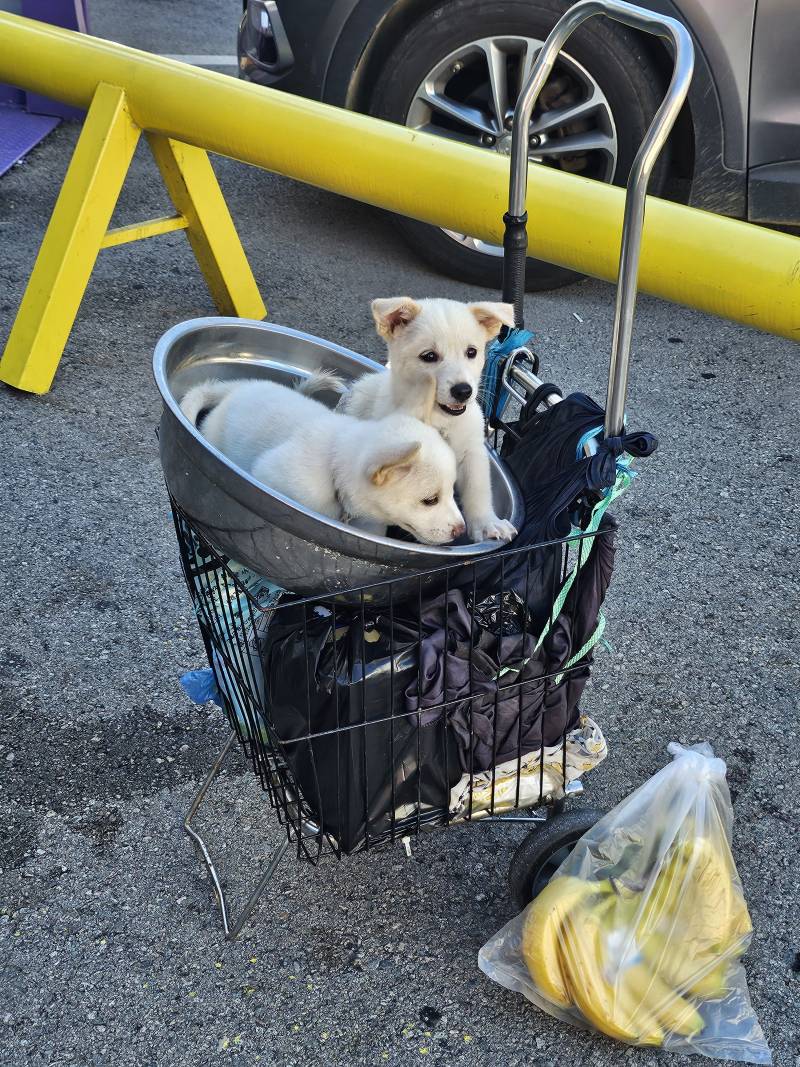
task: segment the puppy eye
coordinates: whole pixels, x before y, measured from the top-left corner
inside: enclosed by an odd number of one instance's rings
[[[425,506],[430,507],[437,505],[439,502],[439,497],[440,496],[437,495],[424,499],[420,502]]]
[[[477,355],[477,348],[471,346],[466,349],[466,356],[470,359],[474,359]]]
[[[439,358],[438,353],[432,350],[424,352],[420,354],[419,359],[424,362],[429,363],[433,363],[437,362]]]

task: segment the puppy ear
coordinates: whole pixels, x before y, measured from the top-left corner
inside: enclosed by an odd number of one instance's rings
[[[421,442],[417,441],[410,444],[397,446],[392,450],[384,450],[383,454],[370,463],[367,471],[372,483],[379,487],[404,476],[412,470],[412,461],[422,447]]]
[[[496,337],[503,325],[514,327],[514,309],[512,304],[495,302],[468,304],[468,308],[490,339]]]
[[[378,334],[388,339],[411,322],[421,311],[420,305],[410,297],[396,297],[392,298],[380,298],[372,301],[371,307]]]

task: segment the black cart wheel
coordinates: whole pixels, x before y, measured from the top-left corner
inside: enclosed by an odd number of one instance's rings
[[[565,0],[505,0],[492,4],[483,0],[453,0],[437,5],[408,29],[386,62],[374,88],[369,109],[374,116],[506,155],[510,152],[510,123],[517,95],[546,36],[568,4]],[[606,20],[593,19],[571,38],[542,94],[534,116],[529,157],[533,161],[604,182],[625,183],[636,151],[664,93],[664,80],[641,35]],[[502,249],[473,237],[398,217],[398,226],[412,247],[436,269],[457,279],[490,288],[500,288],[502,273]],[[568,284],[580,276],[560,266],[528,259],[526,278],[527,290],[548,290]],[[659,196],[667,173],[666,152],[660,155],[648,191]]]
[[[578,840],[606,814],[597,808],[577,808],[570,811],[552,816],[539,828],[529,833],[517,849],[510,864],[509,875],[510,893],[515,904],[521,911],[549,883],[558,868],[571,852]]]

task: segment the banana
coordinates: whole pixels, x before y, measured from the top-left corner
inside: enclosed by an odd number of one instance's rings
[[[688,894],[680,913],[686,922],[685,938],[718,954],[728,952],[752,932],[752,924],[741,889],[734,862],[726,843],[724,853],[706,837],[694,837],[691,846],[691,876],[688,882]]]
[[[603,899],[612,893],[611,882],[591,882],[570,876],[560,876],[552,880],[534,900],[528,909],[522,934],[522,954],[534,984],[541,995],[555,1006],[566,1008],[573,1004],[564,981],[559,960],[559,945],[564,918],[577,906],[584,902]]]
[[[657,966],[642,957],[641,950],[635,936],[636,915],[640,907],[641,895],[629,892],[615,899],[612,906],[605,908],[601,919],[606,935],[606,943],[614,948],[614,963],[605,970],[612,973],[619,1015],[630,1020],[634,1028],[646,1034],[663,1027],[666,1031],[691,1036],[699,1032],[705,1024],[694,1006],[666,983]]]
[[[706,1000],[724,996],[729,986],[732,961],[744,951],[752,926],[732,856],[723,835],[718,842],[694,833],[674,844],[653,884],[643,893],[607,882],[593,882],[565,875],[555,879],[530,905],[522,931],[522,954],[538,992],[559,1009],[575,1007],[590,1025],[610,1036],[629,1043],[661,1045],[670,1033],[690,1039],[702,1032],[705,1022],[691,999]]]
[[[655,1017],[667,1033],[675,1033],[685,1037],[697,1036],[704,1027],[704,1022],[694,1005],[679,994],[645,963],[635,963],[621,970],[618,980],[618,987],[621,1002],[631,1014],[631,1018],[636,1022],[643,1011],[645,1019]]]
[[[629,1043],[660,1045],[663,1041],[664,1034],[656,1019],[642,1009],[638,1022],[632,1017],[635,1006],[626,991],[621,997],[605,978],[604,928],[597,910],[592,911],[584,904],[571,912],[564,921],[560,947],[561,964],[568,991],[581,1013],[594,1027],[610,1036]]]
[[[729,990],[730,982],[731,960],[723,960],[720,964],[700,977],[695,977],[686,987],[685,992],[701,1000],[714,1000],[723,998]]]
[[[665,1035],[658,1018],[647,1001],[642,995],[641,988],[647,989],[653,976],[640,964],[627,968],[618,975],[614,989],[617,1015],[629,1020],[631,1028],[638,1033],[637,1044],[662,1045]]]
[[[682,944],[668,938],[663,933],[655,932],[640,941],[640,947],[644,958],[652,969],[680,992],[702,999],[718,999],[727,993],[731,958],[725,958],[712,967],[712,963],[719,958],[715,955],[695,956]]]
[[[643,942],[653,933],[663,934],[669,942],[679,941],[686,953],[687,947],[698,962],[698,970],[702,970],[720,956],[735,952],[752,930],[750,918],[741,890],[734,863],[726,842],[722,850],[707,837],[694,835],[677,844],[662,869],[645,903],[637,925],[637,938]]]

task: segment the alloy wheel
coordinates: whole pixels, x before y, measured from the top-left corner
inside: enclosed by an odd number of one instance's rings
[[[511,147],[511,122],[517,96],[528,77],[543,40],[519,36],[482,37],[451,52],[432,69],[417,88],[407,113],[405,126],[509,155]],[[594,78],[582,65],[563,52],[539,98],[529,129],[529,160],[609,183],[614,177],[618,152],[616,128],[609,102]],[[443,230],[452,240],[475,251],[500,257],[503,249],[464,234]]]

